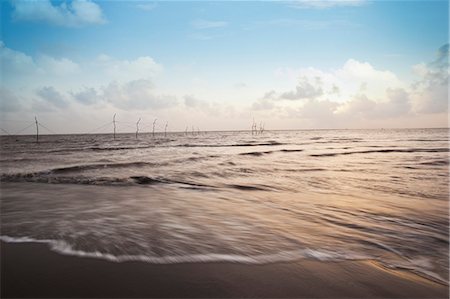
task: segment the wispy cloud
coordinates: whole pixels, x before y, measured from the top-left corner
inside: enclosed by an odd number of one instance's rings
[[[262,27],[277,27],[296,28],[304,30],[324,30],[332,28],[342,28],[346,29],[351,28],[357,28],[362,25],[344,20],[337,19],[317,20],[300,19],[292,18],[278,18],[280,19],[275,19],[264,21],[255,22],[243,28],[246,30],[253,30],[258,29]]]
[[[54,25],[68,27],[81,27],[86,25],[101,24],[106,23],[106,19],[103,14],[102,10],[99,5],[89,0],[74,0],[70,2],[64,2],[58,5],[54,5],[50,0],[32,1],[17,0],[12,2],[13,10],[13,16],[14,20],[19,21],[44,22]]]
[[[289,6],[294,8],[305,9],[325,9],[334,7],[355,6],[360,6],[365,4],[369,2],[366,0],[296,0],[298,1],[293,1],[289,3]]]
[[[189,34],[188,37],[192,39],[204,41],[213,39],[214,37],[215,36],[199,33],[195,33],[193,34]]]
[[[224,21],[215,21],[199,19],[191,22],[192,27],[196,29],[203,30],[201,29],[219,28],[228,26],[228,23]]]
[[[442,46],[438,49],[436,59],[429,63],[421,63],[414,66],[413,69],[414,73],[419,76],[420,79],[412,85],[414,92],[414,106],[416,111],[424,113],[428,113],[447,112],[449,108],[448,96],[449,94],[448,86],[449,78],[449,44],[447,43]]]
[[[314,78],[314,83],[311,83],[309,79],[305,76],[299,79],[299,81],[296,87],[295,91],[286,92],[281,95],[281,99],[295,100],[306,99],[314,99],[323,95],[324,93],[322,87],[322,83],[320,77]]]
[[[154,84],[149,80],[140,79],[124,83],[112,82],[110,84],[103,88],[102,93],[105,100],[106,100],[118,108],[126,110],[132,109],[136,110],[151,109],[162,109],[172,107],[177,105],[177,100],[176,96],[160,94],[155,91]]]
[[[64,108],[68,107],[69,103],[66,101],[64,96],[52,86],[46,86],[36,91],[36,94],[43,100],[47,103],[59,108]]]
[[[155,2],[151,2],[153,3],[141,3],[136,5],[136,7],[142,10],[149,11],[150,11],[156,8],[159,5]]]

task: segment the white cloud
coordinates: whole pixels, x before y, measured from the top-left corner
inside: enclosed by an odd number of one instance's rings
[[[69,27],[79,27],[94,24],[102,24],[107,22],[99,5],[89,0],[74,0],[71,2],[64,2],[58,5],[53,5],[50,0],[37,0],[31,1],[15,0],[12,1],[13,9],[13,18],[17,21],[22,21],[43,22],[55,25]]]
[[[322,83],[320,77],[315,77],[313,83],[310,83],[310,79],[305,76],[300,78],[295,90],[296,91],[291,91],[282,93],[280,97],[282,99],[294,100],[307,99],[314,99],[323,95],[324,93],[322,87]]]
[[[31,90],[39,86],[59,84],[67,78],[73,80],[76,75],[80,74],[81,70],[80,66],[72,60],[65,58],[55,58],[45,55],[40,55],[35,59],[26,54],[6,47],[3,42],[0,42],[0,59],[1,85],[12,87],[17,87]]]
[[[413,84],[412,88],[414,92],[413,99],[414,111],[421,113],[430,113],[447,112],[449,103],[448,102],[449,59],[449,44],[445,44],[438,50],[436,59],[429,64],[421,63],[413,66],[414,73],[418,75],[420,79]]]
[[[98,57],[94,64],[95,64],[96,72],[101,74],[105,76],[110,80],[124,81],[128,81],[140,79],[147,79],[151,78],[162,71],[163,67],[159,64],[154,61],[152,57],[146,56],[139,57],[134,60],[119,60],[104,54],[103,54],[98,56]]]
[[[215,21],[199,19],[191,22],[191,25],[196,29],[203,29],[218,28],[225,27],[229,24],[227,22],[223,21]]]
[[[75,74],[79,72],[80,68],[78,64],[66,58],[56,59],[52,57],[46,55],[42,55],[37,59],[36,63],[40,71],[47,75],[50,74],[58,76],[61,76]]]
[[[261,98],[254,102],[251,108],[254,112],[264,111],[282,119],[296,120],[305,127],[316,128],[388,127],[447,126],[448,109],[449,49],[447,44],[439,49],[436,59],[429,63],[421,63],[413,67],[413,71],[420,78],[413,85],[402,81],[391,71],[378,69],[368,63],[350,59],[340,68],[335,70],[323,70],[314,68],[290,69],[278,69],[276,75],[285,81],[292,81],[296,82],[295,90],[286,92],[269,91]],[[279,101],[285,99],[291,101]]]
[[[53,87],[49,86],[45,87],[43,87],[40,89],[36,91],[36,94],[46,103],[54,106],[58,108],[66,108],[70,105],[69,104],[65,98],[65,96],[58,91]]]
[[[102,101],[102,99],[96,89],[91,87],[89,88],[85,87],[83,90],[76,92],[70,92],[70,93],[75,100],[83,104],[89,105],[97,103]]]
[[[7,48],[4,43],[0,41],[0,61],[2,78],[0,86],[14,91],[22,98],[24,107],[44,111],[56,108],[67,108],[70,103],[78,103],[86,105],[94,105],[100,103],[110,103],[119,108],[126,109],[164,108],[176,105],[176,97],[158,94],[153,85],[152,79],[162,71],[163,67],[148,56],[144,56],[129,60],[121,60],[105,55],[100,55],[96,59],[79,64],[67,58],[56,58],[46,55],[39,55],[35,58],[29,56],[24,53]],[[12,105],[10,100],[2,101],[2,110],[12,110],[17,105]],[[4,97],[8,99],[19,98],[3,90]]]
[[[261,98],[263,99],[259,99],[252,104],[252,110],[258,111],[259,110],[272,110],[275,106],[273,102],[270,99],[266,98]]]
[[[335,114],[344,116],[349,119],[358,119],[362,120],[369,119],[379,119],[394,118],[411,114],[411,101],[409,93],[402,89],[387,89],[385,97],[380,100],[369,99],[366,94],[360,94],[355,96],[350,100],[343,104],[339,105],[335,111]]]
[[[102,89],[104,99],[120,109],[146,109],[150,108],[155,109],[160,109],[172,107],[177,105],[177,100],[174,96],[157,94],[151,81],[142,79],[124,83],[112,82]]]
[[[0,61],[2,77],[6,74],[8,78],[9,77],[15,74],[25,74],[34,69],[35,71],[36,67],[35,62],[34,63],[33,58],[21,52],[10,49],[6,47],[4,43],[0,40]]]
[[[289,7],[290,6],[294,8],[307,9],[325,9],[334,7],[355,6],[360,6],[365,4],[369,1],[365,0],[297,0],[289,3]]]
[[[163,66],[159,64],[152,58],[148,56],[143,56],[128,60],[120,60],[103,54],[94,59],[81,62],[78,63],[68,58],[56,58],[46,55],[40,54],[34,58],[24,53],[8,48],[0,40],[0,71],[2,76],[1,84],[10,88],[14,87],[24,90],[32,91],[43,86],[57,86],[62,89],[71,90],[75,90],[81,86],[99,86],[108,84],[112,81],[125,82],[142,79],[152,79],[163,71]]]
[[[186,107],[193,108],[197,108],[205,104],[204,102],[198,99],[191,95],[188,95],[184,96],[184,103]]]
[[[345,28],[359,26],[358,24],[349,22],[350,21],[336,19],[318,20],[296,19],[288,18],[284,18],[280,19],[274,19],[267,22],[261,23],[259,25],[267,25],[271,27],[275,26],[286,27],[293,27],[300,28],[306,30],[322,30],[332,28],[336,29],[337,28]],[[258,24],[254,24],[257,26]]]
[[[19,111],[21,108],[20,100],[18,96],[16,95],[10,90],[9,89],[0,87],[0,109],[2,112],[6,112]]]
[[[195,33],[193,34],[189,34],[188,37],[192,39],[204,41],[210,40],[218,36],[214,35],[199,33]]]
[[[412,87],[399,79],[393,72],[377,68],[369,63],[350,59],[336,69],[303,68],[297,69],[279,69],[277,73],[280,84],[277,90],[270,90],[270,83],[244,78],[234,78],[232,82],[224,82],[220,85],[212,85],[210,80],[192,84],[200,79],[173,81],[171,75],[169,86],[159,75],[164,67],[149,56],[145,56],[122,60],[104,54],[87,61],[73,61],[67,58],[56,58],[40,54],[35,57],[8,48],[0,41],[0,60],[3,79],[0,94],[0,110],[11,115],[29,114],[33,116],[36,111],[50,115],[68,115],[75,110],[83,114],[90,110],[107,117],[117,111],[122,115],[126,113],[132,118],[138,113],[156,115],[160,118],[170,119],[182,127],[193,124],[210,128],[238,128],[245,125],[253,117],[266,120],[267,128],[307,127],[314,128],[389,127],[438,125],[443,123],[443,112],[448,111],[447,97],[448,93],[448,48],[441,48],[435,61],[428,63],[421,63],[413,68],[419,79]],[[232,85],[240,80],[250,83],[245,89],[242,84]],[[257,86],[269,86],[265,95]],[[20,87],[9,83],[13,81],[21,83]],[[257,99],[252,104],[245,99]],[[91,109],[86,109],[86,105],[92,105]],[[185,78],[193,73],[186,73]]]
[[[153,3],[145,3],[137,4],[136,7],[142,10],[146,11],[150,11],[156,8],[159,5],[155,2],[151,2]]]
[[[367,62],[362,62],[352,59],[348,59],[342,67],[336,70],[323,70],[311,67],[298,69],[278,69],[276,73],[279,77],[287,77],[291,79],[300,80],[295,92],[282,93],[281,98],[286,98],[286,94],[290,98],[315,98],[329,99],[342,102],[363,91],[374,98],[382,98],[388,88],[405,88],[406,84],[399,79],[393,72],[386,70],[379,70],[375,68]]]
[[[222,104],[221,102],[220,104],[215,102],[202,100],[192,95],[186,95],[182,98],[184,98],[184,105],[191,111],[201,112],[202,113],[211,116],[217,116],[219,115],[226,110],[230,108],[229,107]]]
[[[234,86],[235,88],[239,89],[246,88],[247,86],[247,84],[243,82],[237,82],[239,83],[235,83]]]
[[[308,100],[300,109],[300,116],[308,119],[312,119],[321,120],[326,119],[332,117],[335,111],[339,104],[335,102],[327,100],[322,101],[312,100]]]

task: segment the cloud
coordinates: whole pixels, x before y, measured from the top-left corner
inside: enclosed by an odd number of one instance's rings
[[[219,28],[228,26],[228,23],[224,21],[214,21],[198,19],[191,22],[191,24],[193,28],[201,30],[204,29]]]
[[[70,92],[70,93],[75,100],[83,104],[88,105],[94,104],[100,102],[102,99],[96,89],[91,87],[89,88],[85,87],[84,89],[78,92]]]
[[[414,108],[416,112],[423,113],[431,113],[448,112],[448,97],[449,63],[449,44],[446,44],[438,49],[435,60],[427,64],[421,63],[413,66],[413,72],[421,78],[413,84],[412,88],[414,92]]]
[[[191,95],[188,95],[184,96],[184,103],[186,107],[192,108],[196,108],[204,104],[206,104],[202,101],[201,101],[193,96]]]
[[[197,109],[210,110],[211,108],[211,106],[209,102],[201,100],[197,98],[192,95],[186,95],[182,98],[184,98],[184,105],[189,108]]]
[[[296,119],[302,122],[306,127],[317,128],[328,128],[367,127],[375,126],[378,127],[389,127],[394,123],[397,127],[401,126],[402,122],[412,119],[416,116],[411,110],[411,99],[409,93],[402,89],[390,89],[386,91],[386,96],[382,100],[369,98],[366,94],[359,94],[345,102],[341,103],[329,100],[310,99],[303,101],[299,107],[284,106],[282,111],[285,111],[280,116],[281,118]]]
[[[137,9],[138,8],[145,11],[150,11],[156,8],[159,5],[155,2],[149,3],[144,3],[146,2],[139,4],[136,5]]]
[[[314,99],[324,94],[322,87],[322,83],[320,77],[315,77],[314,83],[310,83],[308,77],[304,76],[300,78],[295,90],[295,91],[286,92],[281,94],[280,99],[296,100],[307,99]]]
[[[332,101],[326,100],[315,100],[313,99],[304,101],[301,106],[297,107],[288,106],[284,106],[280,113],[279,117],[285,120],[292,119],[297,120],[295,121],[303,124],[301,125],[305,127],[316,128],[329,128],[338,127],[341,125],[340,118],[335,114],[336,110],[340,104]]]
[[[159,64],[155,62],[153,58],[146,56],[139,57],[133,60],[119,60],[104,54],[100,54],[94,63],[96,68],[96,72],[99,72],[111,80],[122,81],[128,81],[140,79],[148,79],[154,76],[162,71],[163,67]]]
[[[252,104],[252,110],[257,110],[255,111],[262,110],[271,110],[276,107],[275,106],[273,102],[269,99],[267,98],[258,99],[258,100]]]
[[[216,37],[218,37],[217,35],[213,35],[200,33],[195,33],[193,34],[189,34],[188,37],[192,39],[204,41],[210,40]]]
[[[106,101],[121,109],[160,109],[172,107],[177,105],[177,99],[173,96],[156,94],[153,83],[148,80],[140,79],[142,80],[136,80],[125,83],[111,82],[110,84],[103,88],[103,96]]]
[[[19,111],[21,108],[20,100],[18,96],[17,96],[10,90],[9,89],[0,87],[0,110],[3,112],[12,112]]]
[[[413,107],[415,93],[391,71],[377,69],[367,62],[362,62],[352,59],[348,59],[341,68],[330,70],[324,70],[313,68],[304,68],[295,70],[289,69],[278,69],[276,75],[296,82],[295,90],[280,92],[273,90],[266,92],[263,97],[254,102],[252,106],[252,110],[266,110],[282,118],[299,119],[304,121],[310,127],[354,127],[354,123],[369,123],[384,126],[384,122],[399,119],[405,120],[416,116]],[[443,83],[442,78],[437,79],[435,73],[430,71],[427,65],[420,65],[416,70],[423,76],[429,76],[433,82]],[[441,61],[440,66],[447,61],[441,58],[443,50],[436,61]]]
[[[25,85],[31,85],[40,81],[42,82],[55,81],[56,79],[60,79],[66,76],[79,74],[81,70],[79,65],[71,60],[66,58],[57,59],[46,55],[40,55],[35,59],[23,53],[6,47],[4,43],[0,41],[0,60],[2,79],[2,84],[10,84],[14,85],[18,84]]]
[[[219,104],[214,102],[202,100],[192,95],[186,95],[183,97],[184,101],[184,105],[193,112],[200,112],[205,115],[212,116],[219,116],[222,112],[229,113],[230,111],[230,107],[225,105],[223,104],[225,103],[219,103]]]
[[[24,105],[40,111],[50,111],[54,108],[67,108],[71,102],[87,105],[93,105],[99,103],[109,103],[121,109],[159,109],[174,106],[177,102],[174,96],[157,94],[151,80],[162,71],[163,67],[148,56],[143,56],[128,60],[120,60],[107,55],[103,54],[92,60],[77,63],[67,58],[56,58],[41,54],[34,58],[24,53],[7,48],[0,40],[1,86],[16,91],[24,100]],[[14,108],[9,104],[3,104],[3,110]],[[12,98],[8,93],[8,98]]]
[[[312,99],[306,102],[300,109],[300,116],[304,118],[323,119],[327,118],[332,117],[336,109],[339,105],[338,103],[327,100],[319,101]]]
[[[32,91],[43,86],[57,86],[62,89],[73,90],[83,86],[99,86],[108,84],[112,81],[125,82],[142,79],[152,79],[163,71],[163,66],[149,56],[143,56],[127,60],[120,60],[104,54],[99,55],[98,57],[80,62],[76,62],[65,57],[59,58],[52,57],[47,55],[39,54],[35,57],[30,56],[22,52],[7,48],[4,43],[0,41],[0,73],[2,76],[1,84],[10,88],[16,87],[25,90]]]
[[[33,58],[21,52],[12,50],[12,49],[6,47],[3,41],[0,41],[0,63],[1,67],[0,69],[2,76],[7,73],[8,77],[15,74],[26,74],[31,70],[36,68],[35,62],[34,62]]]
[[[67,108],[69,105],[64,96],[53,87],[49,86],[48,87],[44,87],[36,91],[36,94],[43,100],[47,103],[48,103],[58,108]]]
[[[369,62],[361,62],[354,59],[348,59],[341,68],[332,70],[323,70],[311,67],[298,69],[292,69],[286,68],[277,70],[276,75],[280,77],[286,77],[289,79],[299,81],[295,91],[281,93],[280,98],[290,99],[315,98],[328,99],[342,102],[347,100],[362,91],[375,98],[382,98],[388,88],[405,88],[406,84],[399,79],[393,72],[386,70],[381,70],[374,68]]]
[[[297,0],[289,3],[289,6],[294,8],[305,9],[324,9],[336,7],[355,6],[361,6],[367,3],[369,1],[365,0]]]
[[[237,82],[239,83],[235,83],[234,86],[236,89],[240,89],[248,87],[246,83],[242,82]]]
[[[89,0],[74,0],[70,2],[63,2],[58,5],[53,5],[50,0],[29,1],[19,0],[12,0],[13,10],[13,19],[17,21],[21,21],[42,22],[54,25],[68,27],[81,27],[86,25],[105,24],[106,20],[99,5]]]
[[[43,73],[47,74],[51,74],[59,76],[64,75],[74,74],[79,72],[80,68],[78,64],[66,58],[56,59],[52,57],[46,55],[42,55],[38,58],[37,63],[38,67]]]
[[[396,89],[391,89],[387,89],[385,98],[381,100],[376,100],[370,99],[364,94],[357,95],[347,102],[338,106],[335,112],[336,115],[341,115],[348,119],[358,119],[362,120],[373,119],[385,119],[405,116],[411,113],[411,99],[409,93],[400,88]]]
[[[301,28],[307,30],[322,30],[331,28],[335,29],[339,27],[352,27],[359,26],[358,24],[352,23],[346,20],[330,20],[332,19],[324,20],[313,20],[301,19],[284,18],[280,19],[274,19],[264,23],[259,24],[262,25],[267,25],[273,27],[273,26],[288,27],[292,27]]]
[[[263,97],[263,99],[275,99],[277,98],[277,94],[276,94],[275,90],[271,90],[271,91],[266,92]]]

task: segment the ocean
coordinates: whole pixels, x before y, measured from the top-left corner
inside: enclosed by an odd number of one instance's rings
[[[209,132],[156,134],[140,134],[137,140],[134,134],[103,135],[42,135],[37,145],[34,136],[1,136],[0,176],[1,186],[1,240],[5,242],[42,242],[58,253],[105,259],[116,262],[132,260],[153,263],[229,262],[258,264],[308,259],[328,261],[357,260],[374,260],[388,268],[408,269],[424,276],[447,283],[449,266],[449,129],[385,129],[381,130],[332,130],[266,131],[255,136],[248,132]]]

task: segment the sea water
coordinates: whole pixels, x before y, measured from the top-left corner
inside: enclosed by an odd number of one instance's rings
[[[405,129],[401,130],[342,130],[268,131],[255,135],[250,132],[218,132],[176,133],[151,135],[117,134],[115,141],[112,135],[62,135],[40,136],[40,143],[35,143],[35,136],[1,136],[1,240],[8,242],[45,242],[52,249],[63,254],[101,258],[118,262],[132,260],[154,263],[210,262],[265,263],[309,259],[329,261],[373,259],[387,267],[407,269],[443,282],[448,281],[449,219],[449,129]]]

